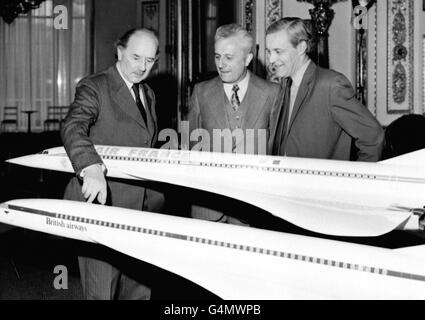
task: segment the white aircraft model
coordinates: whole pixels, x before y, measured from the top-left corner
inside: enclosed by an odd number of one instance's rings
[[[57,235],[101,244],[180,275],[200,285],[224,299],[425,299],[425,246],[413,247],[393,250],[277,232],[205,221],[71,201],[42,199],[11,200],[0,206],[0,222]]]
[[[107,176],[128,179],[145,179],[175,184],[221,194],[252,204],[265,210],[300,227],[319,233],[341,236],[379,236],[395,229],[416,230],[423,230],[425,183],[425,172],[423,164],[425,160],[425,149],[378,163],[369,163],[268,156],[153,149],[110,146],[95,146],[108,170]],[[41,153],[8,160],[12,163],[39,168],[69,172],[74,172],[63,146],[46,150]]]

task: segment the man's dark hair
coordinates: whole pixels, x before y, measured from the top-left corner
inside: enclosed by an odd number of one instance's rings
[[[281,31],[286,30],[289,36],[290,42],[295,48],[301,41],[305,41],[307,45],[306,53],[309,54],[315,49],[316,45],[316,38],[311,21],[302,19],[297,17],[285,17],[275,22],[267,28],[266,35],[267,35]]]
[[[143,28],[133,28],[124,33],[115,43],[115,47],[119,47],[126,48],[129,40],[131,36],[137,32],[142,32],[150,35],[154,38],[155,38],[158,44],[158,38],[155,32],[149,29]]]

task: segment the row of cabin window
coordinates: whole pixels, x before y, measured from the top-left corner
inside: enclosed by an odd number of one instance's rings
[[[324,171],[319,171],[294,169],[280,168],[267,167],[263,167],[251,166],[247,165],[242,167],[250,169],[255,169],[257,168],[265,170],[270,171],[301,174],[308,174],[329,176],[346,177],[363,178],[372,179],[376,179],[376,176],[361,174],[344,173]],[[179,160],[160,160],[151,158],[149,159],[132,157],[118,156],[104,156],[105,159],[136,161],[147,162],[156,162],[174,164],[179,164],[182,162]],[[234,168],[241,167],[240,165],[224,164],[210,163],[206,163],[200,162],[199,165],[202,166],[217,167]]]

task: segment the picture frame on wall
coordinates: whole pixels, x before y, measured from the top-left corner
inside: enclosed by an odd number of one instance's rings
[[[159,38],[160,34],[160,1],[138,0],[137,5],[137,28],[145,28],[154,31]],[[154,66],[151,72],[150,77],[154,77],[159,75],[160,65],[160,60]]]
[[[138,25],[143,28],[146,28],[159,33],[160,15],[160,6],[159,1],[150,1],[140,0],[138,3]]]

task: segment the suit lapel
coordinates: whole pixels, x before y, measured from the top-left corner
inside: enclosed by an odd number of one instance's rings
[[[207,94],[207,101],[206,106],[211,109],[211,114],[214,115],[215,122],[218,124],[217,129],[229,128],[230,124],[228,123],[227,114],[225,108],[226,99],[223,84],[218,76],[215,80],[215,85],[213,85],[213,89]]]
[[[120,108],[137,122],[141,126],[146,129],[147,129],[142,117],[132,96],[129,90],[124,81],[118,72],[116,66],[110,67],[111,90],[111,94],[112,98],[118,106]]]
[[[250,73],[250,78],[246,94],[243,101],[245,106],[246,106],[246,110],[244,110],[244,115],[243,128],[253,128],[268,98],[267,94],[265,90],[261,90],[260,86],[258,85],[258,81],[256,76]]]
[[[154,103],[153,93],[151,89],[146,84],[142,84],[144,97],[147,104],[146,108],[148,112],[147,113],[147,122],[148,129],[151,135],[153,136],[157,130],[157,122]]]
[[[282,81],[280,85],[280,89],[278,97],[271,112],[270,127],[270,141],[274,141],[275,137],[276,137],[276,133],[278,122],[281,116],[281,113],[286,111],[287,108],[283,106],[285,86],[286,82]]]
[[[288,135],[292,127],[293,123],[305,100],[308,95],[311,91],[314,85],[314,79],[316,74],[316,70],[317,66],[311,61],[304,75],[299,88],[295,102],[293,108],[290,121],[289,123],[289,127],[286,131],[286,135]]]

